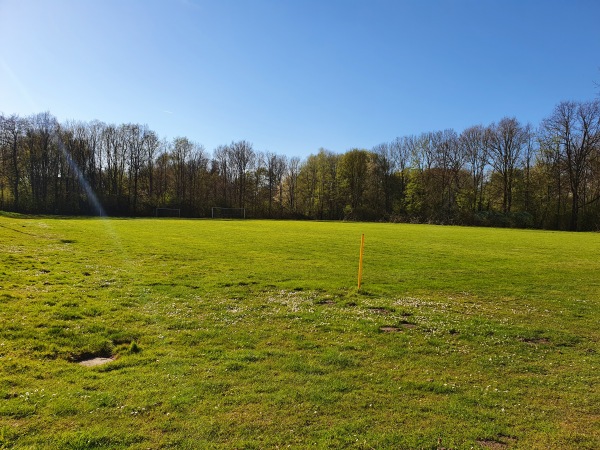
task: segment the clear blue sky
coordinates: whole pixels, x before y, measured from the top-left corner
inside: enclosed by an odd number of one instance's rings
[[[216,146],[244,138],[252,143],[255,150],[304,157],[322,147],[339,153],[355,147],[368,149],[399,136],[449,128],[459,131],[474,124],[488,124],[508,115],[537,126],[561,100],[588,100],[596,97],[600,80],[600,0],[93,0],[0,0],[0,113],[26,115],[48,110],[62,122],[71,119],[146,124],[162,137],[188,136],[211,152]]]

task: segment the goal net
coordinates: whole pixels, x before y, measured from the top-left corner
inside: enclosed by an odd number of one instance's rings
[[[212,207],[212,218],[240,219],[246,219],[245,208],[230,208],[216,207]]]
[[[178,208],[156,208],[156,217],[180,217],[180,211],[182,211]]]

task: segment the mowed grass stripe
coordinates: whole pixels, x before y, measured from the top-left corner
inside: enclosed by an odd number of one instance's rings
[[[318,222],[0,218],[0,446],[23,448],[300,448],[595,448],[600,446],[600,396],[598,392],[599,235],[436,226]],[[366,237],[363,289],[356,291],[360,234]],[[116,361],[92,369],[75,362],[93,356],[116,356]]]

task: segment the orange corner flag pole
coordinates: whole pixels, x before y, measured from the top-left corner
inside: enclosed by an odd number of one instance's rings
[[[363,265],[364,245],[364,234],[362,234],[361,238],[360,253],[359,260],[358,281],[358,290],[360,290],[362,281]]]

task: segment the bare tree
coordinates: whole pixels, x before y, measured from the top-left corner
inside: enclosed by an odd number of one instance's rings
[[[287,168],[288,161],[286,155],[276,155],[273,164],[273,170],[276,187],[277,201],[279,205],[279,215],[281,216],[283,212],[283,182],[284,178]]]
[[[272,206],[275,192],[277,187],[276,172],[277,155],[271,152],[267,152],[263,154],[262,153],[262,157],[257,159],[261,160],[263,166],[265,170],[268,202],[268,209],[267,214],[270,219],[272,216]]]
[[[32,204],[34,210],[53,213],[56,199],[49,198],[50,188],[58,179],[60,156],[58,148],[59,130],[59,124],[55,117],[48,112],[44,112],[33,116],[29,119],[26,134],[26,143],[28,150],[28,173]]]
[[[467,168],[470,172],[472,192],[470,197],[471,207],[471,211],[481,210],[483,206],[483,197],[485,174],[486,167],[489,165],[489,146],[487,142],[488,135],[483,125],[478,125],[467,128],[460,134],[460,144],[463,148],[465,156]]]
[[[143,149],[145,164],[143,171],[143,175],[147,184],[146,185],[147,198],[151,206],[156,206],[155,197],[154,175],[155,169],[155,161],[161,147],[161,142],[157,134],[153,131],[147,129],[144,134]]]
[[[174,196],[172,177],[173,179],[172,167],[171,143],[165,139],[160,141],[158,154],[154,163],[155,171],[154,175],[155,183],[155,194],[157,205],[160,206],[170,205]]]
[[[230,189],[232,177],[232,166],[230,163],[230,151],[229,147],[225,145],[221,145],[214,150],[213,157],[214,165],[218,173],[218,177],[220,186],[220,199],[223,203],[223,206],[229,206],[228,199],[229,198],[228,193]]]
[[[286,167],[286,172],[283,184],[285,193],[286,200],[285,203],[289,211],[294,214],[297,213],[297,199],[298,179],[300,171],[301,161],[297,156],[290,158]]]
[[[592,170],[600,155],[600,100],[586,102],[563,102],[558,105],[551,116],[543,121],[542,127],[548,135],[555,137],[557,143],[558,157],[567,175],[571,197],[571,206],[570,229],[575,230],[579,229],[579,217],[581,208],[589,204],[597,202],[600,198],[600,192],[588,192],[589,182],[600,175]]]
[[[0,129],[0,144],[3,149],[3,159],[5,162],[5,174],[9,187],[12,199],[12,203],[14,211],[19,211],[21,207],[20,196],[20,190],[24,164],[23,157],[23,141],[27,127],[27,121],[15,115],[1,118]]]
[[[322,216],[322,208],[318,208],[318,204],[323,202],[319,201],[320,195],[318,194],[319,168],[317,156],[311,154],[300,166],[297,178],[298,182],[298,188],[296,192],[296,197],[301,213],[310,217],[319,216],[319,211]]]
[[[393,185],[393,177],[397,170],[397,158],[398,154],[392,150],[394,144],[382,143],[372,148],[371,173],[372,182],[371,190],[374,204],[378,203],[382,198],[383,204],[380,208],[384,214],[390,214],[392,211]]]
[[[491,160],[494,170],[498,173],[502,181],[502,209],[505,214],[511,212],[514,184],[516,171],[521,163],[524,149],[529,139],[529,135],[531,131],[529,126],[524,126],[515,118],[507,118],[505,117],[497,124],[490,125],[487,131]]]
[[[4,209],[5,201],[5,190],[7,186],[7,177],[8,169],[7,171],[8,161],[8,148],[4,134],[4,124],[6,119],[2,113],[0,113],[0,210]]]
[[[126,124],[122,128],[124,143],[127,148],[128,166],[128,189],[130,204],[130,214],[137,215],[138,211],[138,202],[141,191],[139,185],[144,169],[149,166],[153,166],[153,158],[158,146],[158,137],[149,129],[147,125],[131,124]],[[152,176],[150,170],[150,190],[152,183]]]
[[[79,180],[79,175],[83,176],[82,165],[87,165],[86,145],[87,143],[85,137],[81,137],[86,133],[82,128],[82,124],[75,122],[68,122],[60,127],[60,141],[59,146],[63,154],[60,163],[59,171],[60,177],[55,179],[55,189],[56,207],[59,211],[80,212],[79,207],[83,200]]]
[[[105,181],[104,186],[104,201],[109,209],[109,212],[116,213],[122,213],[121,204],[124,190],[124,186],[126,162],[126,147],[123,141],[123,127],[111,124],[103,127],[101,137],[102,167]]]
[[[451,215],[456,208],[456,196],[461,187],[459,174],[463,167],[465,160],[465,155],[462,147],[459,143],[459,139],[457,133],[451,129],[432,133],[431,145],[434,151],[433,160],[434,169],[433,174],[437,182],[434,189],[439,191],[440,197],[440,206],[445,216]]]
[[[208,165],[209,159],[204,147],[200,144],[194,142],[188,164],[188,176],[189,196],[190,213],[196,215],[202,215],[206,214],[208,210],[207,201],[209,189],[206,185],[208,173]]]
[[[189,178],[187,173],[188,169],[188,164],[193,154],[194,144],[188,139],[184,137],[178,137],[173,140],[171,155],[172,155],[173,172],[175,199],[176,204],[180,207],[186,207],[189,201],[189,192],[188,188]]]
[[[529,130],[527,137],[527,141],[525,145],[524,156],[524,181],[525,185],[524,200],[524,208],[526,212],[530,212],[533,208],[532,201],[532,169],[539,151],[537,137],[538,133],[530,126],[528,126]]]
[[[408,170],[411,154],[411,138],[409,135],[404,137],[397,137],[390,145],[390,158],[392,162],[392,166],[399,180],[398,197],[399,202],[403,205],[405,202],[405,196],[407,180],[407,168]]]
[[[245,198],[248,172],[252,169],[256,159],[256,155],[250,143],[246,141],[242,140],[243,141],[233,142],[229,147],[230,156],[229,159],[235,174],[235,181],[239,208],[245,206]]]

